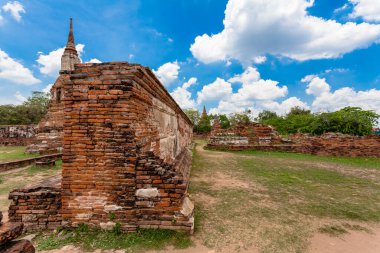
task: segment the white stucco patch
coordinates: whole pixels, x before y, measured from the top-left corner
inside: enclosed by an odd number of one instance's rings
[[[188,197],[184,197],[186,198],[184,199],[181,211],[181,215],[182,214],[186,217],[192,216],[190,215],[192,214],[194,209],[194,205]]]
[[[106,223],[101,223],[99,224],[102,229],[107,230],[112,230],[116,224],[117,223],[113,222],[110,221]]]
[[[121,206],[113,205],[107,205],[104,207],[104,211],[108,213],[114,211],[121,210],[122,208]]]
[[[157,188],[149,188],[145,189],[139,189],[136,191],[136,195],[137,197],[146,198],[154,198],[159,196],[159,192]]]

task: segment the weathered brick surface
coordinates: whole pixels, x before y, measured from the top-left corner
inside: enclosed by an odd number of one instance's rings
[[[0,126],[0,146],[22,146],[27,145],[34,141],[35,135],[35,125],[4,125]]]
[[[1,225],[0,228],[0,245],[2,245],[18,237],[22,234],[23,228],[23,224],[18,222],[17,223],[13,222],[8,222],[6,223]]]
[[[8,216],[10,222],[22,222],[24,225],[24,232],[40,231],[47,229],[54,229],[61,225],[61,217],[60,213],[61,209],[61,176],[57,177],[53,177],[41,183],[38,183],[22,189],[18,189],[11,191],[8,198],[12,201],[9,207]]]
[[[268,151],[279,151],[301,153],[319,155],[343,156],[348,157],[380,157],[380,136],[353,136],[338,134],[333,134],[329,133],[321,136],[293,135],[289,141],[282,140],[273,130],[271,134],[269,128],[258,124],[254,124],[251,132],[248,124],[225,130],[215,127],[207,145],[207,148],[229,150],[245,150],[250,149]]]
[[[62,73],[57,79],[52,88],[50,92],[51,94],[51,99],[48,108],[47,113],[44,117],[39,123],[36,128],[36,134],[35,139],[27,148],[27,153],[37,153],[44,154],[61,152],[62,150],[63,127],[64,111],[64,106],[63,102],[64,98],[63,86],[64,82],[68,81],[69,75]]]
[[[120,223],[125,231],[132,231],[139,227],[179,228],[191,231],[193,223],[192,213],[185,215],[181,213],[182,205],[185,200],[191,162],[190,153],[186,148],[190,143],[192,135],[192,126],[190,121],[148,68],[121,62],[98,64],[80,64],[75,66],[75,70],[70,73],[70,81],[64,84],[65,97],[64,102],[64,122],[62,198],[62,219],[74,226],[82,222],[109,228],[116,222]],[[135,196],[140,189],[158,193],[154,196]],[[115,215],[115,219],[109,218]]]
[[[209,140],[209,146],[220,146],[218,145],[227,146],[231,145],[234,146],[257,145],[277,144],[281,144],[282,140],[278,134],[271,126],[255,123],[239,124],[235,126],[228,129],[222,129],[218,120],[215,120],[213,126]]]

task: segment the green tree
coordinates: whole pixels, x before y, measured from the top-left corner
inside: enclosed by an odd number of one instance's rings
[[[23,104],[19,105],[4,105],[0,106],[0,124],[5,125],[28,124],[36,124],[43,118],[46,113],[49,101],[49,96],[42,92],[33,92],[31,97],[28,98]]]
[[[209,115],[202,115],[199,120],[199,121],[194,130],[195,132],[200,133],[206,133],[210,132],[212,128],[211,123],[210,117],[213,115],[207,116]]]
[[[273,120],[279,118],[279,115],[278,117],[277,113],[267,110],[263,110],[265,111],[260,112],[257,118],[255,118],[255,122],[256,121],[260,123],[265,123],[267,121]]]
[[[219,115],[218,115],[220,122],[221,127],[222,129],[226,129],[230,127],[231,125],[230,121],[226,115],[225,114],[221,114]]]
[[[362,136],[364,135],[368,135],[372,133],[372,129],[377,123],[380,116],[372,111],[364,110],[358,107],[347,107],[335,112],[322,113],[318,115],[316,119],[312,124],[310,128],[311,133],[319,135],[328,132],[337,132],[345,134],[358,135]]]
[[[194,109],[185,109],[184,111],[185,113],[193,124],[194,126],[198,124],[200,118],[200,114],[198,110]]]
[[[250,118],[251,110],[247,110],[242,113],[235,113],[231,114],[229,119],[232,126],[236,125],[242,123],[244,124],[252,122]]]

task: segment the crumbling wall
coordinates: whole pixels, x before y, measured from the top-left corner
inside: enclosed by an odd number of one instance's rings
[[[9,221],[14,222],[21,222],[24,224],[23,229],[24,232],[28,232],[39,231],[49,229],[54,229],[61,226],[61,176],[57,177],[54,177],[41,183],[38,183],[34,185],[20,189],[16,189],[10,192],[9,197],[11,201],[9,208],[8,215]]]
[[[193,125],[149,69],[140,66],[114,62],[110,63],[76,65],[75,70],[70,75],[70,81],[64,84],[65,95],[64,136],[63,146],[62,219],[74,226],[80,223],[99,225],[104,228],[112,228],[116,223],[120,223],[124,231],[133,231],[141,227],[179,228],[191,231],[193,224],[192,204],[186,197],[191,161],[191,152],[186,149],[191,142]]]
[[[32,144],[28,146],[26,152],[31,153],[37,153],[44,154],[61,152],[62,150],[63,129],[64,113],[64,106],[63,102],[64,98],[63,86],[64,82],[69,81],[69,75],[66,73],[62,73],[57,79],[50,91],[51,98],[46,115],[44,117],[39,123],[36,128],[36,135],[35,139]]]
[[[4,125],[0,126],[0,146],[24,146],[29,144],[34,140],[35,134],[35,125]]]
[[[335,156],[358,157],[380,157],[380,135],[362,136],[354,136],[330,133],[328,133],[321,136],[300,136],[296,138],[292,138],[293,141],[298,148],[297,152],[313,154],[318,155],[331,155]]]
[[[265,125],[256,123],[241,123],[237,125],[227,129],[223,129],[221,128],[218,120],[215,120],[213,126],[209,140],[209,146],[218,146],[220,145],[224,146],[233,145],[237,146],[250,145],[273,144],[278,144],[283,143],[278,133],[270,126]]]
[[[272,134],[273,138],[269,136],[268,127],[260,126],[259,131],[252,131],[253,135],[250,135],[249,128],[240,125],[238,128],[214,131],[208,142],[207,147],[212,149],[233,150],[247,150],[249,149],[267,151],[279,151],[330,156],[359,157],[380,157],[380,136],[376,135],[366,136],[354,136],[330,133],[319,136],[311,136],[299,134],[293,135],[287,140],[283,140],[277,135]],[[261,129],[268,129],[262,132]],[[255,133],[259,133],[255,138]],[[261,133],[266,133],[266,136]]]

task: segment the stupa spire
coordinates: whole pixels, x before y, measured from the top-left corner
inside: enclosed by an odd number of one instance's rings
[[[70,18],[70,26],[67,43],[63,54],[61,60],[61,71],[70,71],[74,70],[74,64],[80,63],[81,62],[77,51],[75,47],[72,18]]]

